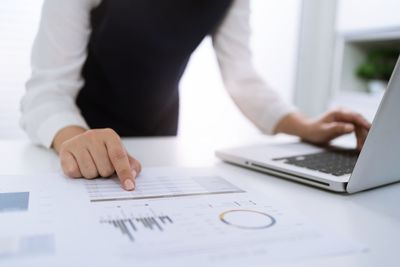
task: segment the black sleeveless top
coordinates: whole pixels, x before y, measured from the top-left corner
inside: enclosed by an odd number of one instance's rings
[[[88,45],[88,56],[83,68],[82,74],[85,81],[83,88],[79,92],[76,102],[83,116],[91,128],[113,128],[120,136],[149,136],[176,135],[177,131],[179,108],[178,85],[191,54],[199,44],[205,36],[213,32],[221,21],[229,8],[232,0],[103,0],[99,7],[93,10],[91,15],[92,31]]]

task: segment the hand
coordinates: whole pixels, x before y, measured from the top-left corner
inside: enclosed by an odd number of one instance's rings
[[[135,187],[135,179],[141,170],[141,164],[135,159],[127,153],[117,133],[111,129],[104,129],[86,130],[82,128],[72,126],[62,129],[56,136],[53,143],[54,148],[59,154],[62,167],[64,174],[72,178],[81,178],[92,179],[98,177],[110,177],[115,171],[125,190],[133,190]]]
[[[308,127],[306,127],[306,133],[303,137],[303,140],[318,144],[325,144],[330,142],[331,140],[343,135],[355,132],[357,140],[357,149],[360,151],[364,143],[368,134],[371,125],[364,117],[359,114],[354,112],[341,109],[329,112],[325,114],[320,118],[312,121],[308,123]]]
[[[331,111],[325,114],[320,118],[312,120],[306,119],[299,114],[290,114],[282,119],[278,124],[276,132],[283,132],[297,135],[306,141],[317,144],[327,144],[332,140],[340,136],[354,132],[355,132],[357,140],[357,149],[361,150],[366,138],[371,125],[368,121],[359,114],[354,112],[342,109]]]

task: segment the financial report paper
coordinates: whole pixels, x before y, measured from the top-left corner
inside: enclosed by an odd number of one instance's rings
[[[87,264],[99,266],[131,266],[136,263],[145,266],[241,266],[245,264],[253,266],[302,260],[309,258],[322,257],[361,252],[361,246],[351,241],[337,238],[322,230],[292,209],[284,206],[262,194],[244,189],[230,182],[227,176],[223,173],[210,169],[151,168],[145,169],[138,179],[136,191],[127,192],[122,190],[116,178],[91,180],[69,179],[57,174],[32,177],[28,176],[9,179],[14,186],[0,187],[0,227],[8,227],[8,235],[0,234],[0,264],[5,263],[9,266],[63,266],[81,266]],[[15,230],[13,224],[18,216],[26,216],[34,224],[29,227],[20,221]],[[20,186],[19,180],[37,181]],[[37,186],[44,181],[46,186]],[[48,208],[47,212],[43,212],[44,207]]]

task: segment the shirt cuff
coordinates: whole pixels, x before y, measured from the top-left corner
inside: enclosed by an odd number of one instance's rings
[[[41,124],[37,131],[36,135],[40,145],[42,145],[47,148],[50,148],[55,137],[58,132],[62,129],[68,126],[76,126],[84,128],[89,129],[88,125],[80,114],[67,112],[55,114],[49,117],[44,121]]]
[[[260,128],[261,130],[264,134],[273,135],[277,125],[280,121],[282,118],[291,113],[296,112],[298,111],[296,107],[292,105],[288,104],[284,102],[281,102],[271,106],[271,109],[267,112],[266,113],[263,118],[263,122]]]

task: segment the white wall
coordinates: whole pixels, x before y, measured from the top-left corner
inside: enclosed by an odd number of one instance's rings
[[[296,82],[296,103],[301,110],[310,116],[316,116],[325,111],[328,105],[332,83],[333,64],[335,44],[335,29],[336,7],[336,1],[328,0],[324,1],[318,0],[304,0],[302,4],[301,27],[299,42],[299,51]]]
[[[37,28],[42,0],[1,0],[0,3],[0,138],[8,138],[6,139],[20,138],[25,136],[19,126],[19,105],[20,99],[24,92],[24,85],[30,73],[29,60],[31,47]]]
[[[192,57],[181,83],[181,111],[179,135],[186,138],[204,138],[208,135],[233,135],[240,136],[257,133],[258,132],[251,123],[247,121],[232,102],[224,89],[210,41],[208,38],[201,45]],[[267,82],[281,93],[283,97],[290,101],[293,97],[293,89],[297,56],[298,30],[300,16],[301,0],[253,0],[251,25],[254,33],[251,44],[254,50],[254,61],[258,71]]]
[[[399,13],[400,7],[400,0],[339,0],[337,23],[337,29],[339,32],[360,31],[376,29],[385,29],[389,28],[400,27],[400,17]]]
[[[292,101],[294,93],[298,46],[298,41],[300,26],[301,4],[303,0],[252,0],[252,26],[253,34],[252,45],[254,53],[254,61],[260,74],[271,86],[280,92],[285,99]]]

